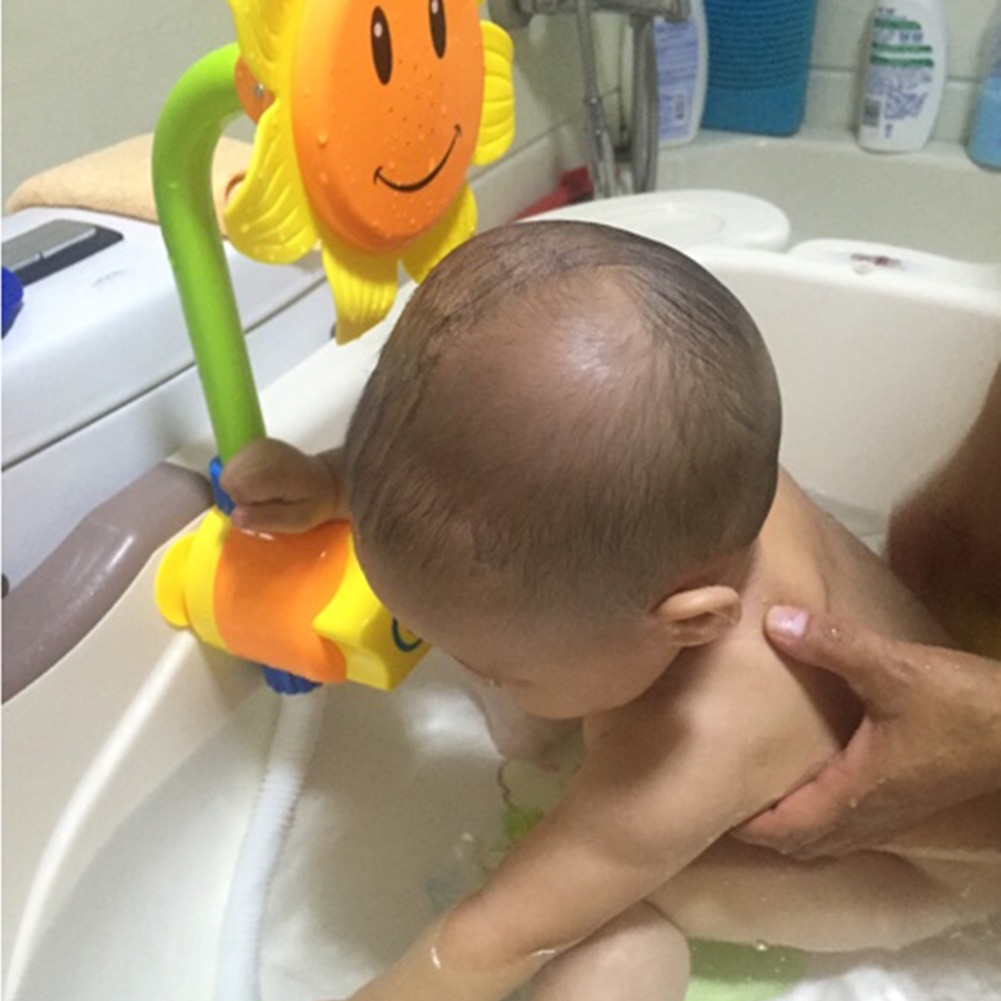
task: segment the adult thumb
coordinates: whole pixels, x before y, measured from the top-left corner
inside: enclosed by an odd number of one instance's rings
[[[784,655],[799,663],[820,668],[840,676],[866,705],[872,715],[874,710],[891,711],[904,680],[899,669],[904,666],[900,653],[901,644],[848,621],[824,612],[813,612],[793,606],[775,605],[768,610],[764,623],[764,630],[770,642]]]

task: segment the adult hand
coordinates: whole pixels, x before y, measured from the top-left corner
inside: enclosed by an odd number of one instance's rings
[[[253,532],[302,532],[330,520],[349,517],[339,466],[340,452],[333,452],[310,456],[283,442],[272,439],[259,439],[248,444],[225,464],[220,483],[236,504],[232,516],[233,524],[241,530]]]
[[[801,609],[776,606],[767,613],[765,628],[770,641],[789,658],[839,674],[864,703],[865,717],[846,747],[830,761],[816,777],[737,830],[738,838],[802,858],[843,854],[882,843],[938,811],[986,792],[1001,790],[1001,663],[958,651],[891,640],[825,614],[811,614]]]

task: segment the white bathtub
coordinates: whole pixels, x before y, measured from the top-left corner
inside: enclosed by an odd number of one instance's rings
[[[847,131],[805,129],[792,140],[704,131],[692,145],[662,150],[659,158],[658,189],[703,187],[728,189],[754,195],[780,206],[791,219],[793,242],[817,238],[850,238],[886,243],[969,261],[1001,261],[1001,172],[982,169],[969,160],[963,147],[954,143],[931,143],[920,154],[874,154],[863,151]]]
[[[278,702],[251,671],[160,622],[152,602],[152,563],[98,628],[56,667],[4,707],[4,959],[8,966],[7,1001],[209,998],[212,989],[216,938],[233,861],[254,797]],[[346,686],[329,691],[326,722],[302,807],[271,897],[264,957],[264,998],[294,1001],[344,995],[375,967],[393,957],[435,909],[461,889],[470,869],[459,857],[470,833],[488,843],[495,835],[503,804],[495,780],[498,762],[453,664],[435,654],[398,691],[388,695]],[[844,260],[808,260],[773,252],[709,247],[696,254],[743,299],[760,324],[777,364],[787,411],[782,460],[803,483],[840,504],[865,532],[878,533],[892,503],[954,447],[976,409],[1001,354],[1001,291],[886,268],[858,269]],[[335,443],[373,361],[386,326],[352,347],[326,347],[263,394],[272,432],[314,449]],[[850,979],[853,959],[825,973]],[[991,996],[982,979],[974,996]]]

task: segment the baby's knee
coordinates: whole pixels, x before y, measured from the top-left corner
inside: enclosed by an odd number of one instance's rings
[[[648,905],[639,904],[605,926],[593,935],[550,963],[536,978],[533,985],[532,1001],[664,1001],[684,998],[690,970],[690,960],[687,940],[677,927]]]

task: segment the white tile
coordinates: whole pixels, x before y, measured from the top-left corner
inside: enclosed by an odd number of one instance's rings
[[[876,0],[818,0],[817,15],[811,60],[813,67],[851,69],[858,66],[865,55],[865,38],[869,17]],[[995,0],[944,0],[946,22],[948,71],[949,76],[964,79],[977,79],[983,71],[983,41]]]
[[[817,18],[814,37],[805,121],[814,125],[854,128],[861,75],[865,63],[867,24],[876,0],[818,0]],[[940,113],[933,134],[933,138],[965,142],[980,77],[985,65],[986,34],[996,0],[945,0],[947,31],[947,84]]]
[[[509,221],[531,204],[554,189],[562,172],[587,162],[587,150],[582,120],[578,119],[536,136],[532,141],[488,167],[477,172],[472,182],[478,205],[478,229],[483,230]]]
[[[584,84],[580,52],[574,18],[561,16],[536,16],[526,28],[509,31],[515,47],[514,62],[516,133],[511,152],[516,151],[555,127],[580,118],[584,104]],[[612,129],[617,125],[618,101],[614,98],[618,85],[618,64],[622,18],[605,14],[595,18],[595,43],[600,89],[606,97],[606,107]]]
[[[811,58],[811,65],[816,68],[827,68],[850,69],[856,66],[864,54],[864,41],[869,15],[875,5],[874,0],[818,0]]]

